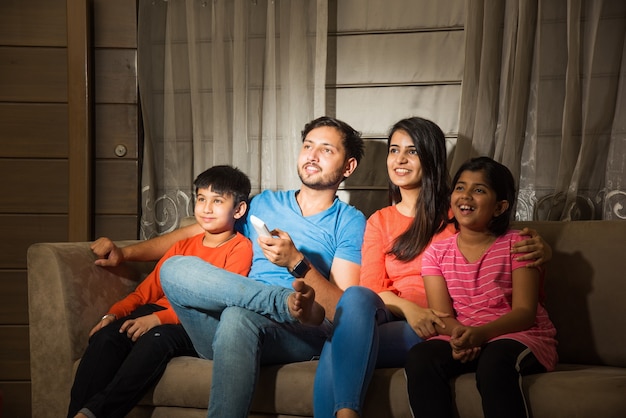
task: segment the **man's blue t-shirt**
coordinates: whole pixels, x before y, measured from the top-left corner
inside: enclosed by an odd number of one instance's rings
[[[296,191],[290,191],[264,191],[251,200],[248,215],[252,214],[264,221],[270,230],[277,228],[288,233],[298,250],[302,252],[321,274],[328,278],[333,259],[337,258],[361,264],[361,248],[366,221],[365,216],[357,209],[336,198],[330,208],[313,216],[304,217],[296,200]],[[257,242],[257,234],[248,219],[243,227],[243,232],[253,242],[253,260],[249,277],[261,282],[290,288],[294,278],[285,267],[276,266],[266,258]]]

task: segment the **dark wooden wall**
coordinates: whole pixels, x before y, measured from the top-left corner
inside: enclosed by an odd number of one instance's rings
[[[3,417],[30,417],[31,410],[26,250],[31,243],[48,241],[89,240],[102,235],[118,239],[137,239],[139,211],[139,155],[141,131],[137,87],[137,9],[135,0],[1,0],[0,5],[0,180],[0,388]]]

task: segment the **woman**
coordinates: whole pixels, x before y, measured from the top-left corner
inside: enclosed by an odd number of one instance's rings
[[[449,182],[444,134],[435,123],[417,116],[398,121],[391,129],[388,138],[387,166],[390,183],[390,195],[393,205],[379,210],[370,217],[367,223],[362,251],[361,286],[348,287],[337,305],[332,338],[325,343],[317,370],[314,388],[314,413],[316,417],[358,417],[361,413],[365,394],[375,367],[403,367],[408,352],[411,347],[436,333],[434,324],[445,326],[441,318],[448,315],[428,308],[421,273],[421,255],[429,244],[455,234],[454,225],[449,222]],[[523,255],[523,259],[537,258],[531,265],[543,263],[551,251],[536,234],[532,239],[518,242],[517,252],[535,248],[535,252]]]

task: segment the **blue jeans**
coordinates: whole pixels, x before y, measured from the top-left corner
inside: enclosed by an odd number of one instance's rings
[[[384,302],[376,293],[365,287],[353,286],[346,290],[339,301],[336,310],[333,335],[324,345],[315,377],[314,390],[314,417],[319,418],[334,417],[338,409],[349,408],[361,413],[366,392],[375,368],[396,367],[403,367],[410,348],[422,341],[406,321],[395,316],[386,308]]]
[[[320,354],[322,347],[331,330],[331,325],[327,320],[319,327],[301,325],[289,313],[286,301],[292,290],[277,286],[271,286],[213,266],[196,257],[174,256],[163,262],[160,274],[161,284],[165,293],[191,339],[197,352],[203,357],[213,360],[213,372],[208,417],[229,417],[244,418],[248,415],[261,365],[285,363],[310,360]]]

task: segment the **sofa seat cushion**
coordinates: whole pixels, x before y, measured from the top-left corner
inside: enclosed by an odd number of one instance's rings
[[[560,364],[554,372],[525,377],[523,384],[531,405],[532,413],[535,418],[567,418],[575,416],[601,416],[605,418],[623,418],[626,414],[626,375],[623,369],[603,366]],[[253,414],[296,416],[312,416],[312,387],[317,361],[290,364],[263,367],[252,408]],[[141,403],[162,407],[179,407],[205,409],[208,404],[212,369],[212,361],[188,357],[178,357],[171,361],[160,381]],[[364,413],[364,417],[410,417],[404,369],[377,369],[369,388]],[[454,392],[461,418],[482,418],[480,398],[475,385],[474,374],[467,374],[459,377],[452,382]],[[589,404],[589,396],[593,393],[595,401]]]
[[[626,375],[623,368],[587,365],[559,364],[554,372],[526,376],[523,380],[523,384],[526,395],[530,402],[531,414],[534,418],[556,418],[589,417],[617,418],[626,416]],[[462,408],[461,418],[483,418],[479,394],[475,384],[475,376],[473,373],[460,376],[453,381],[457,407]],[[590,395],[595,399],[590,403]]]

